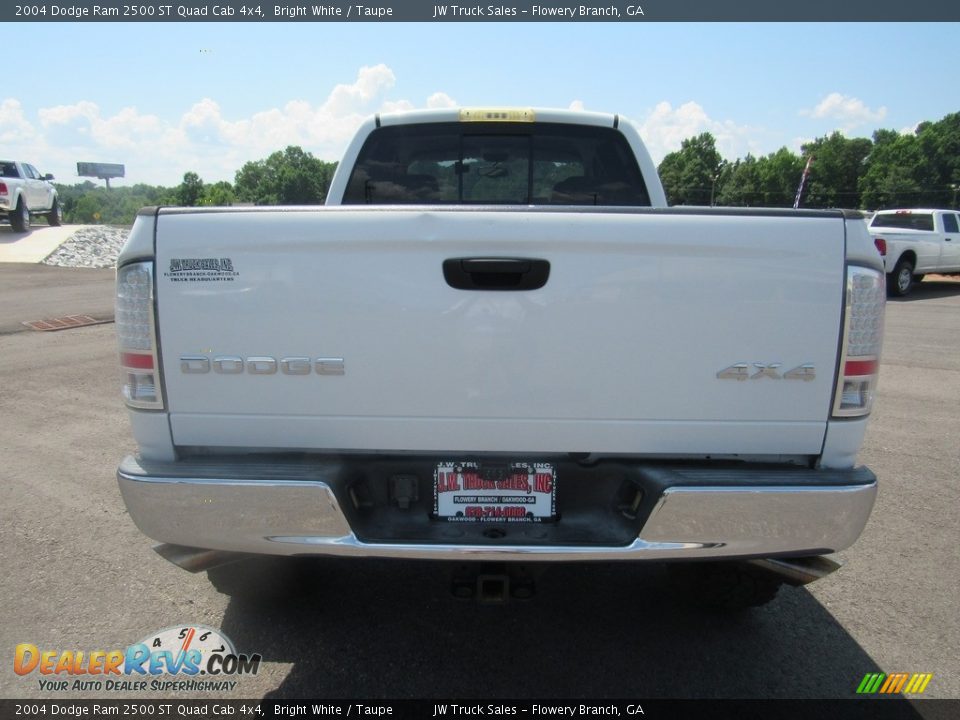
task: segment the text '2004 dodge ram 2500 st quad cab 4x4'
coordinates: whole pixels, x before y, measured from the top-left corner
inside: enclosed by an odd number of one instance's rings
[[[124,459],[117,474],[131,518],[177,564],[200,570],[235,553],[441,559],[464,561],[704,561],[678,564],[730,606],[764,603],[782,582],[804,583],[836,567],[822,555],[849,547],[865,527],[878,488],[873,473],[855,463],[873,401],[884,313],[884,271],[859,213],[668,207],[655,168],[633,125],[616,116],[575,112],[477,109],[381,115],[364,124],[346,151],[323,208],[144,209],[118,261],[116,321],[126,400],[140,455]]]

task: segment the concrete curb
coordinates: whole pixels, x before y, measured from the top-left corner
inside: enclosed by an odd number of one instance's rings
[[[35,227],[26,233],[15,233],[10,227],[0,227],[0,262],[19,263],[40,263],[84,225],[66,225],[58,227],[49,227],[41,226]]]

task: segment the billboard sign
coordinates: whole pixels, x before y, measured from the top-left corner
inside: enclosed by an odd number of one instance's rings
[[[122,164],[106,163],[84,162],[77,162],[77,175],[84,177],[95,177],[102,179],[121,178],[125,176],[125,166]]]

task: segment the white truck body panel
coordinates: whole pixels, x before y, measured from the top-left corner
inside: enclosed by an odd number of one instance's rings
[[[343,210],[160,214],[157,233],[158,299],[161,317],[190,319],[159,324],[172,433],[176,445],[357,450],[817,454],[822,446],[834,383],[842,299],[843,219],[582,212],[517,212],[428,210]],[[440,269],[446,258],[505,255],[548,259],[552,267],[546,287],[530,292],[473,292],[449,288]],[[183,373],[181,357],[343,357],[343,376],[260,374]],[[230,282],[176,282],[164,273],[178,258],[229,258],[238,276]],[[716,374],[737,362],[780,364],[781,373],[807,363],[817,368],[813,381],[722,381]]]

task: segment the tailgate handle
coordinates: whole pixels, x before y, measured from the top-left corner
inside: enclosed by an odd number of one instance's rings
[[[443,270],[446,283],[455,289],[468,290],[505,290],[522,291],[539,289],[545,285],[549,277],[550,265],[547,260],[527,258],[480,257],[482,258],[452,258],[444,261]]]

